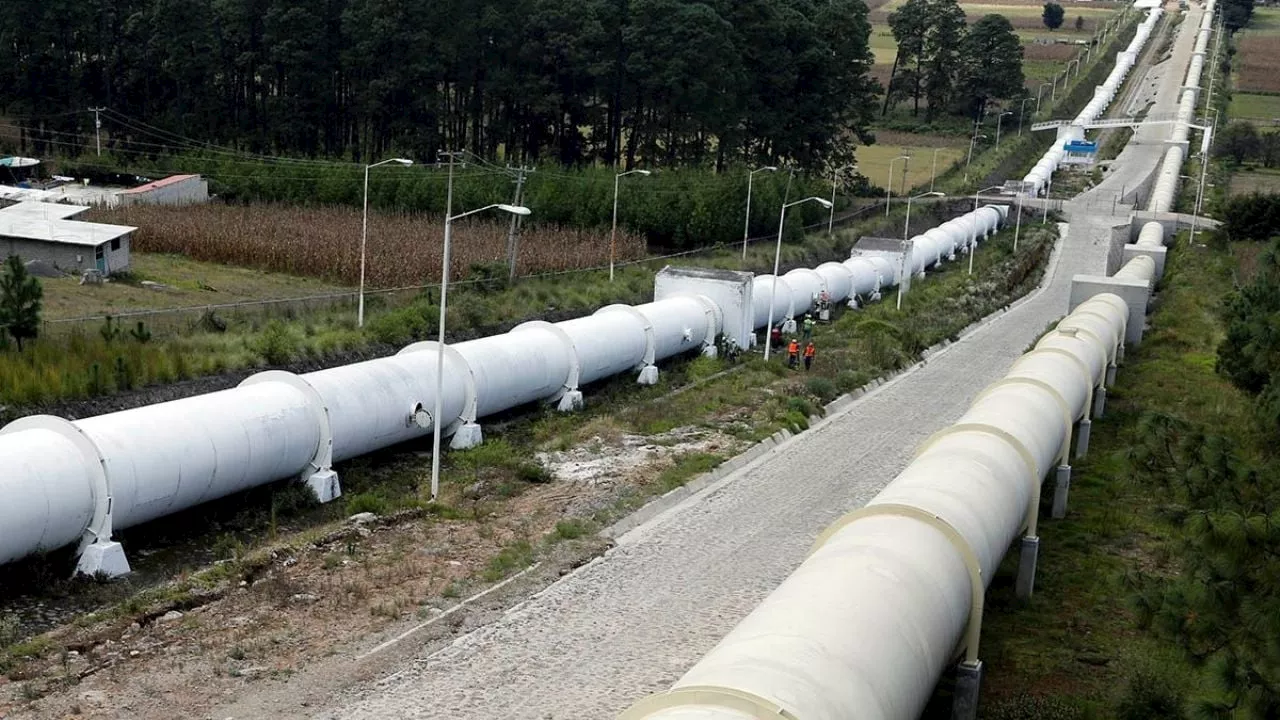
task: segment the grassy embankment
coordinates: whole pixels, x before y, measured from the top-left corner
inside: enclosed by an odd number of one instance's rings
[[[1179,572],[1174,548],[1180,529],[1169,521],[1164,493],[1139,481],[1129,464],[1129,450],[1138,442],[1140,418],[1147,413],[1168,413],[1210,426],[1237,439],[1252,441],[1250,401],[1215,370],[1216,349],[1223,334],[1218,307],[1236,272],[1239,254],[1249,248],[1189,247],[1184,232],[1173,249],[1149,329],[1141,345],[1129,351],[1108,398],[1105,418],[1094,421],[1089,457],[1075,462],[1069,513],[1065,520],[1041,522],[1042,541],[1035,596],[1025,605],[1014,598],[1017,553],[1011,553],[991,586],[984,625],[983,656],[988,665],[982,717],[1009,720],[1035,717],[1072,718],[1155,717],[1159,715],[1126,713],[1193,694],[1201,680],[1175,648],[1138,627],[1131,581],[1138,574],[1168,576]],[[1051,493],[1045,493],[1041,515],[1047,516]]]

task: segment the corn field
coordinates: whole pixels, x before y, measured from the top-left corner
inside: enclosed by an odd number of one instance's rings
[[[233,205],[215,204],[181,207],[142,206],[95,211],[93,220],[138,227],[133,240],[133,251],[178,254],[198,260],[231,264],[356,285],[360,276],[361,211],[349,208],[272,205]],[[443,220],[436,215],[369,213],[366,283],[369,288],[404,287],[439,280],[443,242]],[[521,275],[608,265],[610,231],[534,226],[521,231],[517,272]],[[451,278],[462,279],[474,265],[507,261],[508,215],[500,215],[502,221],[469,218],[453,224]],[[618,230],[616,258],[620,261],[644,257],[646,246],[642,236]]]
[[[1246,34],[1239,42],[1239,67],[1237,79],[1237,86],[1240,92],[1266,93],[1280,93],[1280,36],[1272,34]]]

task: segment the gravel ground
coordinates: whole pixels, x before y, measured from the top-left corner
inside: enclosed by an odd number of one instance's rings
[[[486,625],[425,656],[411,659],[387,677],[348,689],[327,709],[276,708],[277,717],[304,715],[321,718],[449,718],[453,720],[575,720],[611,717],[645,694],[665,689],[712,647],[801,561],[817,533],[843,512],[863,505],[905,466],[914,448],[932,433],[957,419],[978,392],[1000,376],[1049,323],[1066,313],[1072,275],[1104,272],[1113,219],[1100,213],[1098,199],[1110,203],[1110,181],[1067,209],[1071,224],[1047,274],[1045,287],[1024,303],[931,358],[929,362],[887,384],[748,467],[619,539],[617,547]],[[1140,146],[1124,154],[1125,176],[1147,173],[1159,159],[1159,147]],[[1191,48],[1186,32],[1176,47],[1174,60],[1184,65]],[[1176,92],[1165,92],[1160,103],[1176,104]],[[1183,27],[1197,27],[1198,12],[1183,22]]]

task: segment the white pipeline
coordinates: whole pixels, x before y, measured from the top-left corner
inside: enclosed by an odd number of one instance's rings
[[[863,509],[850,513],[825,531],[801,566],[668,691],[640,701],[621,716],[625,720],[737,720],[766,718],[887,720],[919,717],[940,675],[960,649],[975,658],[983,594],[1009,545],[1021,535],[1035,536],[1041,481],[1065,462],[1074,422],[1089,422],[1091,399],[1103,384],[1124,336],[1129,307],[1117,295],[1101,294],[1081,305],[1015,363],[1006,377],[984,390],[957,423],[930,438],[908,467]]]
[[[1160,8],[1153,8],[1139,25],[1133,38],[1125,50],[1117,54],[1115,65],[1103,84],[1096,87],[1094,96],[1069,125],[1060,128],[1054,144],[1042,157],[1028,174],[1023,178],[1023,182],[1031,184],[1033,194],[1038,195],[1043,192],[1065,155],[1064,143],[1084,139],[1085,133],[1083,126],[1096,120],[1104,113],[1120,89],[1150,36],[1163,12]]]
[[[0,429],[0,564],[79,541],[81,572],[117,574],[129,571],[124,555],[112,532],[269,482],[292,477],[302,478],[323,502],[341,494],[333,463],[430,435],[437,420],[455,448],[472,447],[483,439],[478,419],[533,402],[548,401],[567,411],[582,406],[582,385],[634,370],[642,384],[656,383],[659,361],[698,349],[711,355],[725,322],[724,309],[703,294],[677,294],[648,304],[607,306],[592,315],[558,323],[528,322],[505,334],[446,345],[441,418],[435,419],[436,342],[414,343],[394,356],[298,375],[277,370],[258,374],[232,389],[71,422],[50,416],[29,416]],[[898,282],[899,266],[888,257],[871,255],[789,272],[779,280],[774,318],[780,322],[808,312],[825,291],[831,302],[871,300]],[[910,267],[918,273],[996,231],[1009,209],[987,205],[913,239]],[[752,328],[766,326],[773,275],[753,278]]]

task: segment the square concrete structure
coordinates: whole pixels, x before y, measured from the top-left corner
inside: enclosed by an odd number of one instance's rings
[[[753,275],[747,272],[701,268],[667,266],[656,275],[654,297],[655,301],[678,296],[701,295],[706,296],[719,305],[723,314],[723,334],[744,350],[750,346],[754,334]]]
[[[1167,248],[1163,247],[1155,248],[1157,247],[1140,246],[1135,244],[1126,244],[1123,250],[1122,266],[1135,257],[1142,256],[1150,257],[1156,263],[1156,269],[1155,280],[1160,280],[1163,276],[1167,253]]]
[[[1072,285],[1068,312],[1074,311],[1077,307],[1094,296],[1105,293],[1114,294],[1126,302],[1129,309],[1129,315],[1126,327],[1126,344],[1136,345],[1141,342],[1145,324],[1145,318],[1150,296],[1150,289],[1146,282],[1102,276],[1075,275],[1072,280]]]

